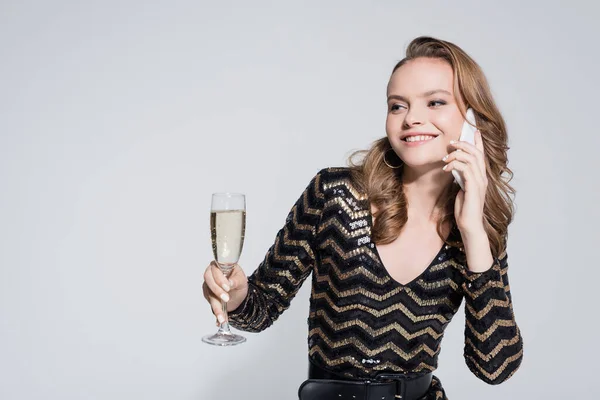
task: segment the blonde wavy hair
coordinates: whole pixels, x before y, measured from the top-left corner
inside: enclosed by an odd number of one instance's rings
[[[475,114],[476,124],[481,133],[486,160],[486,172],[488,183],[484,206],[484,227],[489,238],[493,256],[498,258],[505,249],[509,225],[513,217],[514,210],[512,196],[516,192],[509,183],[513,177],[513,172],[508,168],[507,149],[507,135],[505,123],[494,101],[486,78],[480,66],[465,52],[453,43],[426,36],[420,36],[411,41],[406,50],[406,57],[397,63],[392,73],[409,61],[421,57],[445,60],[454,70],[454,94],[462,99],[466,106],[472,108]],[[376,208],[372,237],[375,243],[386,244],[397,238],[407,221],[407,200],[403,191],[402,176],[403,167],[393,169],[386,165],[384,158],[387,152],[392,148],[386,136],[374,142],[370,150],[360,150],[351,154],[348,161],[353,177],[357,184],[367,195],[370,201]],[[441,194],[436,201],[436,206],[443,210],[437,222],[437,233],[446,243],[450,244],[442,233],[444,224],[449,223],[454,227],[456,223],[454,216],[454,202],[460,187],[452,182]],[[393,150],[386,161],[395,165],[403,163]]]

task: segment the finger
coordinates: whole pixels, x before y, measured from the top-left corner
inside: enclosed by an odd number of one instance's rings
[[[443,168],[444,171],[448,171],[455,170],[460,171],[462,174],[465,186],[465,191],[469,191],[473,190],[472,185],[476,184],[472,169],[473,168],[469,168],[467,164],[456,160],[452,161]]]
[[[225,322],[225,317],[222,310],[222,305],[220,300],[214,297],[211,297],[210,304],[212,310],[214,315],[215,315],[219,324]]]
[[[203,287],[204,296],[208,301],[210,305],[211,309],[217,320],[217,325],[225,321],[225,318],[223,314],[222,306],[221,302],[208,288],[206,284],[204,284]]]
[[[221,286],[215,281],[214,274],[214,270],[211,264],[207,269],[204,275],[205,283],[207,284],[208,288],[216,297],[220,298],[225,302],[229,301],[229,296]]]
[[[231,286],[228,278],[227,277],[219,267],[217,263],[213,261],[211,264],[212,271],[213,273],[213,277],[215,281],[225,292],[229,292],[231,288]]]
[[[240,266],[236,264],[229,277],[229,282],[231,286],[231,289],[235,289],[237,288],[245,282],[247,282],[247,278],[244,272]]]
[[[450,141],[450,145],[458,150],[464,151],[476,157],[477,161],[477,165],[483,175],[485,176],[485,157],[483,151],[477,147],[465,141]]]
[[[476,157],[472,155],[465,152],[456,150],[443,159],[447,164],[455,160],[465,163],[472,172],[475,179],[480,185],[484,185],[484,180],[479,166]]]
[[[203,294],[206,300],[209,301],[212,294],[212,293],[208,287],[206,283],[207,282],[203,282],[202,286]]]
[[[460,149],[474,155],[481,152],[476,146],[466,141],[459,141],[451,140],[449,145],[455,148]]]

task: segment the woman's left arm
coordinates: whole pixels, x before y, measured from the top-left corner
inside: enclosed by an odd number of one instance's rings
[[[489,384],[500,384],[513,375],[521,364],[523,353],[523,341],[514,316],[507,272],[508,268],[506,249],[507,239],[505,235],[501,253],[496,257],[492,256],[488,237],[483,224],[484,217],[483,212],[488,183],[483,142],[480,131],[476,131],[474,145],[463,141],[449,143],[457,150],[450,153],[443,159],[446,163],[443,169],[448,172],[455,170],[462,172],[465,183],[465,190],[460,189],[456,196],[454,215],[462,237],[466,259],[465,268],[461,268],[463,279],[461,288],[466,300],[465,313],[466,317],[464,358],[469,369],[479,378]]]
[[[461,286],[466,302],[465,311],[466,316],[464,357],[467,365],[474,375],[489,384],[500,384],[512,376],[520,366],[523,355],[523,340],[515,319],[508,277],[508,264],[505,238],[503,252],[496,258],[491,255],[487,235],[483,233],[477,236],[463,236],[463,242],[466,255],[466,268],[461,269],[463,278]],[[490,268],[477,273],[481,260],[492,259]]]

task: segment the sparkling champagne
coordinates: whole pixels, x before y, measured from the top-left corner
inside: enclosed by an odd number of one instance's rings
[[[222,211],[212,211],[210,218],[211,234],[213,254],[215,259],[220,265],[223,270],[230,270],[238,261],[242,250],[245,233],[245,226],[246,214],[244,210],[224,210]]]

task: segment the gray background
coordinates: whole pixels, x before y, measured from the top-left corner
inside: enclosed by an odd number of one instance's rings
[[[485,70],[509,129],[509,165],[515,173],[517,215],[509,230],[510,278],[516,316],[525,340],[524,361],[516,375],[500,386],[488,386],[469,372],[462,358],[464,316],[462,309],[446,331],[437,375],[453,399],[560,398],[590,397],[595,378],[597,325],[598,245],[598,160],[598,11],[591,1],[516,1],[482,5],[477,2],[328,1],[313,2],[93,1],[2,1],[0,13],[0,399],[293,399],[306,374],[309,283],[305,284],[289,310],[271,328],[260,334],[246,334],[249,342],[236,348],[212,348],[199,339],[217,328],[201,293],[202,274],[211,257],[208,223],[210,193],[227,190],[246,192],[248,200],[247,239],[240,264],[250,274],[262,259],[289,210],[314,173],[326,166],[344,165],[347,155],[384,135],[385,87],[390,73],[411,39],[424,33],[455,42],[475,58]]]

